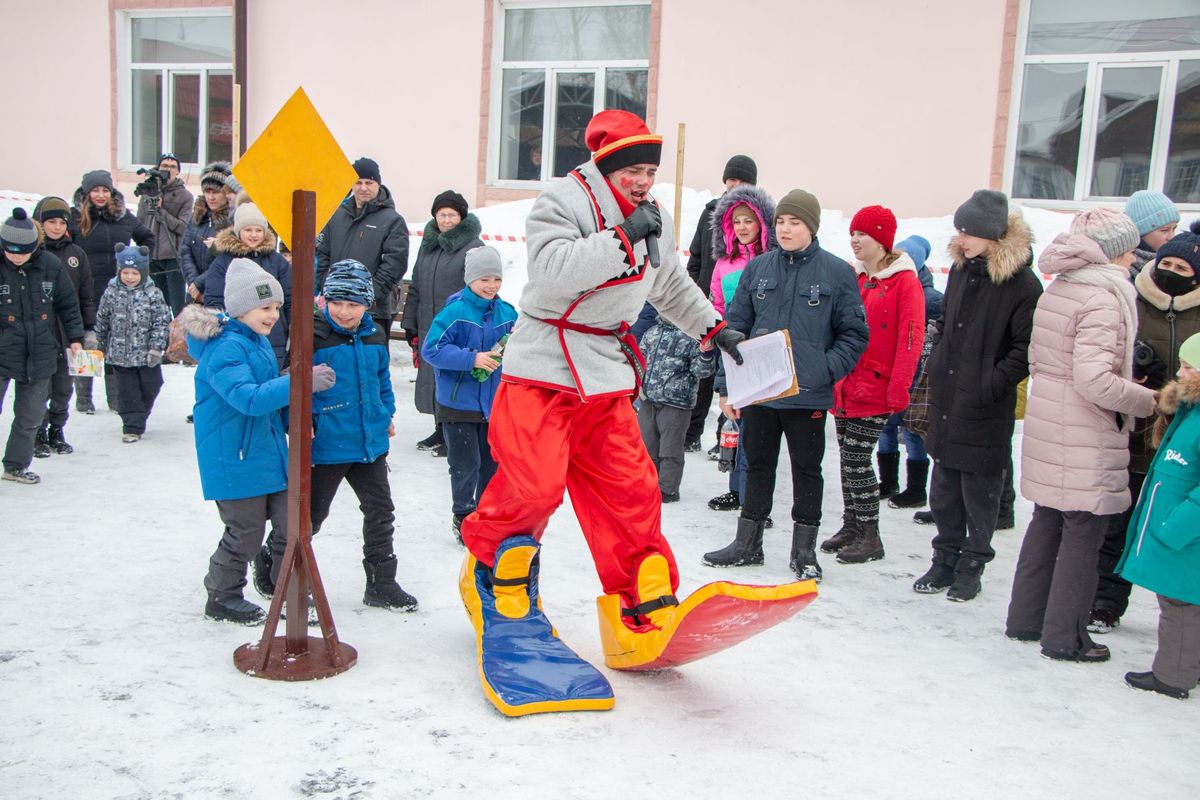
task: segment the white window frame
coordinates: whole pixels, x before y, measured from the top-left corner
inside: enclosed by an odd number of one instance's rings
[[[1071,210],[1124,203],[1125,197],[1090,196],[1100,88],[1104,70],[1134,67],[1161,67],[1162,71],[1149,174],[1149,189],[1165,191],[1168,151],[1180,62],[1200,60],[1200,50],[1179,50],[1131,54],[1115,53],[1026,55],[1032,0],[1021,0],[1017,28],[1010,98],[1009,120],[1006,141],[1003,185],[1006,192],[1021,204],[1041,208]],[[1087,67],[1074,197],[1066,200],[1051,200],[1013,196],[1024,72],[1027,65],[1081,64]],[[1176,203],[1177,207],[1185,211],[1200,211],[1199,203]]]
[[[233,72],[233,62],[206,62],[200,63],[178,62],[133,62],[131,49],[133,19],[156,17],[232,17],[232,7],[200,8],[131,9],[118,11],[116,32],[117,65],[118,135],[117,152],[118,168],[123,171],[132,171],[142,167],[157,167],[156,163],[134,162],[133,155],[132,73],[134,69],[144,70],[160,69],[164,90],[161,124],[164,135],[163,147],[174,140],[172,105],[173,89],[172,74],[200,74],[199,104],[199,122],[201,133],[198,150],[199,162],[181,162],[181,169],[186,170],[189,166],[199,168],[208,162],[208,76],[210,72]]]
[[[493,0],[493,25],[489,100],[486,181],[489,188],[523,190],[544,188],[550,181],[505,179],[498,178],[500,158],[500,140],[503,106],[503,74],[505,70],[543,70],[545,77],[545,102],[551,105],[545,119],[542,135],[543,164],[549,164],[553,158],[552,136],[557,124],[557,103],[552,103],[557,73],[591,73],[595,76],[593,114],[604,109],[607,69],[645,69],[649,74],[650,60],[626,59],[574,61],[504,61],[505,11],[550,8],[580,8],[606,6],[652,5],[650,0],[507,0]]]

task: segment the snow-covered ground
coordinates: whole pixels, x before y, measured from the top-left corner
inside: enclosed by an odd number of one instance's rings
[[[842,566],[825,556],[821,597],[798,617],[730,651],[683,668],[647,675],[606,671],[618,698],[614,711],[504,719],[484,700],[478,684],[472,634],[455,588],[462,552],[451,536],[447,463],[414,449],[431,424],[412,410],[413,373],[405,345],[396,344],[394,378],[400,409],[391,461],[401,582],[421,600],[420,612],[408,616],[362,606],[359,514],[351,491],[343,486],[330,519],[314,541],[340,635],[360,652],[357,667],[324,682],[280,683],[247,677],[233,668],[232,652],[261,631],[205,620],[201,577],[221,531],[215,508],[201,500],[189,424],[193,372],[173,364],[143,442],[125,446],[115,414],[73,415],[66,431],[77,452],[34,462],[40,486],[0,485],[0,798],[454,798],[775,797],[876,798],[931,797],[1196,798],[1200,793],[1195,741],[1197,701],[1179,702],[1124,687],[1123,671],[1148,668],[1156,644],[1153,596],[1138,589],[1122,628],[1103,639],[1115,653],[1109,664],[1079,665],[1045,661],[1035,646],[1006,640],[1002,628],[1017,548],[1031,508],[1021,500],[1016,531],[1000,532],[981,598],[963,605],[911,592],[911,583],[927,566],[931,529],[912,524],[910,511],[882,509],[887,559],[863,566]],[[664,526],[677,554],[685,593],[714,578],[770,583],[788,580],[786,526],[769,531],[765,566],[724,572],[701,566],[700,555],[732,537],[735,514],[708,511],[704,501],[725,490],[725,477],[699,452],[688,456],[682,502],[664,507]],[[554,517],[544,539],[542,586],[545,608],[565,641],[591,662],[602,664],[593,600],[600,588],[568,502]],[[825,457],[827,530],[841,518],[832,425]],[[790,480],[783,466],[774,518],[786,520]]]

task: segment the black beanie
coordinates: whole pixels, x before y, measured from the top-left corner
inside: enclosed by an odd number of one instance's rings
[[[448,189],[436,196],[431,207],[431,215],[436,216],[438,210],[442,208],[449,208],[455,211],[463,218],[467,217],[468,209],[468,204],[464,197],[460,194],[452,190]]]
[[[361,157],[353,163],[353,167],[357,174],[358,178],[372,180],[378,183],[382,183],[380,171],[378,164],[373,159],[366,157]]]
[[[974,192],[972,196],[956,210],[953,219],[955,229],[966,234],[988,240],[999,241],[1008,231],[1008,197],[1000,191],[983,189]]]
[[[744,155],[735,155],[727,161],[722,177],[722,182],[731,179],[737,179],[753,185],[757,185],[757,166],[754,160]]]

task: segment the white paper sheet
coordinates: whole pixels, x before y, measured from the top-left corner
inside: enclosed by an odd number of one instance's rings
[[[738,366],[727,353],[722,352],[723,365],[725,370],[729,404],[739,409],[748,405],[785,394],[795,383],[795,369],[789,339],[783,330],[766,334],[741,342],[738,348],[744,360],[743,365]]]

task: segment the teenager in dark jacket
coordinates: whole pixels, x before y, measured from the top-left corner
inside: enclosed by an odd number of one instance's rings
[[[316,246],[317,268],[315,289],[320,290],[331,264],[348,258],[360,262],[373,277],[375,302],[369,313],[385,331],[389,331],[393,314],[393,294],[407,272],[409,253],[409,233],[406,221],[396,210],[392,195],[382,183],[378,164],[370,158],[361,158],[353,163],[358,177],[351,192],[338,207],[318,238]]]
[[[214,245],[217,255],[210,264],[205,282],[204,305],[213,308],[225,308],[225,274],[234,258],[243,258],[251,260],[279,282],[284,291],[284,300],[281,312],[268,337],[281,368],[285,365],[292,307],[291,284],[291,265],[276,249],[276,238],[258,208],[251,202],[238,205],[234,218],[234,224],[217,235]]]
[[[426,223],[420,248],[414,267],[404,310],[402,326],[415,353],[424,341],[435,316],[443,309],[450,295],[463,290],[465,259],[468,251],[483,246],[480,236],[482,229],[479,220],[469,212],[465,197],[451,190],[445,190],[434,199],[431,210],[434,218]],[[435,378],[433,366],[420,362],[414,398],[417,410],[423,414],[435,414]],[[435,423],[435,432],[417,444],[418,449],[432,451],[437,456],[446,456],[446,450],[441,426]]]
[[[74,207],[69,225],[70,234],[75,244],[85,251],[92,271],[93,295],[97,303],[110,281],[116,274],[114,253],[116,243],[128,244],[132,242],[152,249],[155,244],[155,236],[136,216],[127,210],[123,194],[114,187],[111,174],[104,170],[96,170],[84,174],[73,198]],[[76,379],[76,406],[79,411],[90,414],[95,412],[92,397],[92,377]],[[118,403],[115,379],[107,380],[113,373],[106,367],[105,393],[109,409],[116,411]]]
[[[71,241],[68,229],[70,206],[60,197],[48,196],[42,198],[35,207],[33,217],[42,227],[44,248],[57,257],[69,276],[78,296],[84,329],[84,347],[95,347],[94,332],[96,305],[93,299],[93,283],[86,253]],[[46,457],[52,453],[67,454],[73,452],[72,446],[66,442],[63,430],[68,418],[69,405],[74,385],[63,350],[70,344],[60,320],[59,329],[60,349],[58,366],[51,381],[49,403],[46,416],[36,438],[35,457]]]
[[[922,507],[927,501],[927,485],[929,462],[923,436],[902,426],[903,411],[890,417],[882,432],[877,450],[880,475],[880,500],[889,498],[889,506],[896,508]],[[931,251],[931,244],[923,236],[915,235],[896,243],[896,249],[906,252],[917,267],[917,273],[924,295],[926,328],[930,322],[940,318],[942,314],[943,294],[934,287],[933,276],[926,263]],[[900,441],[903,437],[906,453],[906,488],[900,492],[899,480]],[[932,341],[927,339],[924,343],[914,387],[932,348]]]
[[[712,249],[715,241],[713,220],[717,205],[723,199],[719,197],[709,201],[702,211],[691,243],[687,269],[689,275],[703,291],[709,292],[713,271],[720,256]],[[690,452],[699,451],[705,421],[708,417],[714,392],[715,375],[701,379],[698,389],[696,403],[692,411],[686,436],[685,449]],[[734,155],[726,163],[722,176],[722,181],[727,192],[742,186],[757,186],[757,164],[747,155]]]
[[[62,350],[58,329],[61,321],[71,350],[81,351],[84,332],[77,294],[68,275],[57,258],[41,247],[41,232],[21,207],[0,227],[0,245],[4,249],[0,263],[0,409],[10,384],[15,384],[12,412],[14,418],[3,458],[3,480],[35,485],[41,478],[28,470],[32,461],[36,432],[44,417],[51,378],[55,373]]]
[[[180,261],[187,294],[191,301],[202,303],[206,271],[215,255],[211,248],[218,233],[231,225],[233,220],[232,194],[225,191],[225,179],[231,174],[228,162],[213,162],[205,167],[201,180],[202,197],[196,198],[180,250]]]
[[[173,316],[178,314],[184,303],[185,289],[181,263],[181,247],[195,199],[179,176],[180,165],[177,157],[170,153],[160,155],[157,168],[170,176],[157,196],[142,192],[139,198],[137,216],[154,233],[155,243],[151,250],[150,277],[159,288],[171,309]]]
[[[979,190],[954,213],[954,225],[959,233],[949,246],[953,264],[945,295],[943,318],[927,368],[930,391],[931,427],[925,443],[935,462],[929,500],[938,531],[933,540],[933,565],[913,586],[918,593],[934,593],[949,589],[948,599],[967,602],[979,594],[984,567],[995,556],[990,542],[995,529],[1005,474],[1011,455],[1017,385],[1028,375],[1028,352],[1035,308],[1043,288],[1032,268],[1032,232],[1018,213],[1009,213],[1007,196],[994,190]]]
[[[815,552],[823,498],[821,463],[824,452],[826,411],[834,405],[834,384],[850,373],[868,345],[868,326],[854,271],[845,261],[822,249],[816,237],[821,215],[818,199],[804,190],[793,190],[776,205],[774,222],[779,247],[748,262],[732,298],[727,300],[725,322],[733,329],[750,337],[785,329],[789,331],[799,394],[735,410],[721,397],[722,411],[730,418],[742,420],[741,446],[745,449],[747,473],[735,540],[723,549],[704,554],[704,562],[715,567],[763,563],[762,534],[771,509],[781,438],[787,438],[793,484],[791,569],[801,578],[820,578]]]

